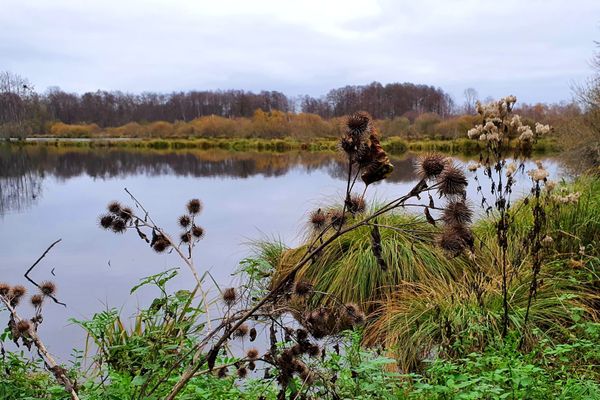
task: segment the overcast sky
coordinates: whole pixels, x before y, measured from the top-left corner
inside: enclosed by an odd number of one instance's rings
[[[512,94],[527,102],[554,102],[571,99],[571,84],[584,80],[591,72],[589,62],[596,48],[593,40],[600,40],[600,0],[503,0],[499,1],[469,0],[422,0],[400,1],[338,0],[268,1],[190,0],[134,1],[124,0],[82,1],[50,0],[46,1],[0,0],[0,71],[9,70],[28,78],[39,92],[53,85],[69,91],[119,90],[131,92],[217,89],[278,90],[290,95],[305,94],[319,96],[336,87],[369,83],[373,81],[425,83],[441,87],[462,104],[464,88],[474,87],[482,97]]]

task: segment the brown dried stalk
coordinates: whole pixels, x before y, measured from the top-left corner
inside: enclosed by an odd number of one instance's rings
[[[61,384],[70,395],[72,400],[80,400],[75,389],[75,385],[69,378],[66,373],[65,369],[58,365],[47,349],[37,332],[36,328],[32,326],[27,333],[27,339],[31,341],[35,346],[40,357],[43,361],[47,369],[52,373],[59,384]],[[0,300],[9,312],[14,323],[18,323],[23,320],[18,314],[8,299],[3,296],[0,296]]]

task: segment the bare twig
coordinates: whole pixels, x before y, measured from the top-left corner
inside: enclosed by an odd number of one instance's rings
[[[31,278],[30,279],[29,274],[35,267],[46,255],[55,245],[59,243],[63,239],[58,239],[49,246],[43,253],[25,273],[24,276],[27,280],[41,290],[40,285]],[[59,301],[56,297],[51,294],[45,294],[46,296],[51,298],[55,303],[62,305],[66,307],[65,303]]]

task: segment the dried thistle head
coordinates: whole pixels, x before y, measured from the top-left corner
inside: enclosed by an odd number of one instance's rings
[[[107,214],[106,215],[102,215],[99,217],[99,221],[98,221],[101,228],[106,229],[107,229],[111,228],[115,218],[113,215]]]
[[[113,232],[116,233],[123,233],[125,232],[127,228],[127,224],[123,219],[119,218],[114,218],[114,219],[111,226]]]
[[[310,223],[315,230],[321,230],[326,224],[327,220],[327,216],[324,214],[320,208],[317,210],[313,211],[310,215],[309,219]]]
[[[458,225],[446,226],[438,238],[438,244],[446,253],[453,257],[457,257],[458,256],[468,249],[472,249],[474,244],[474,238],[471,231],[466,227]]]
[[[31,295],[30,303],[35,307],[39,307],[43,304],[44,296],[40,294],[36,294],[32,296]]]
[[[247,367],[250,371],[254,371],[256,367],[256,365],[254,361],[250,361],[247,363]]]
[[[328,215],[331,225],[336,228],[342,227],[345,223],[346,221],[346,217],[341,209],[333,209],[328,212]]]
[[[371,116],[367,112],[363,111],[358,111],[348,117],[346,122],[347,132],[354,137],[364,136],[370,134],[370,130]]]
[[[120,210],[119,214],[120,218],[127,222],[128,221],[130,221],[133,217],[133,210],[129,207],[124,207]]]
[[[152,246],[153,250],[154,250],[159,253],[161,253],[168,249],[170,245],[169,241],[163,237],[161,237],[156,240]]]
[[[313,289],[313,285],[309,282],[304,280],[300,280],[296,282],[295,281],[293,289],[294,293],[295,294],[300,297],[302,297],[306,296],[311,293]]]
[[[365,322],[366,317],[363,311],[359,307],[359,306],[353,303],[346,303],[344,309],[346,314],[350,321],[352,326],[361,325]]]
[[[183,215],[178,218],[179,225],[183,228],[188,228],[191,222],[191,218],[187,215]]]
[[[17,285],[13,287],[12,287],[10,291],[9,296],[11,299],[16,300],[20,299],[23,295],[25,295],[27,291],[25,287],[21,285]]]
[[[222,367],[217,370],[217,374],[218,378],[223,378],[227,377],[228,373],[228,368],[226,367]]]
[[[458,196],[464,198],[466,194],[466,187],[468,183],[467,179],[463,171],[459,168],[453,165],[447,165],[439,175],[437,181],[439,194],[448,197],[454,197]]]
[[[226,305],[231,306],[236,302],[237,298],[237,292],[235,288],[231,287],[227,288],[223,291],[222,296],[223,300]]]
[[[237,372],[238,378],[242,379],[246,377],[248,373],[248,369],[245,367],[241,367],[237,369]]]
[[[296,330],[296,339],[300,342],[306,341],[308,337],[308,332],[304,329],[300,328]]]
[[[198,199],[191,199],[187,204],[187,209],[190,214],[194,215],[199,213],[202,209],[202,204],[200,200]]]
[[[242,324],[234,331],[233,335],[236,337],[241,338],[245,337],[248,333],[249,331],[249,327],[246,323]]]
[[[252,348],[248,350],[246,354],[248,359],[251,360],[255,360],[258,358],[259,354],[258,350],[256,348]]]
[[[16,327],[19,332],[19,333],[24,334],[28,333],[31,327],[31,325],[29,321],[25,320],[20,320],[16,325]]]
[[[446,206],[443,211],[442,215],[442,219],[446,224],[451,225],[462,225],[471,223],[473,214],[473,212],[466,202],[463,200],[451,200]]]
[[[348,210],[353,214],[357,213],[361,213],[365,211],[366,209],[366,203],[364,197],[361,196],[356,194],[352,194],[354,195],[351,195],[347,203]]]
[[[0,296],[2,296],[4,297],[8,295],[11,289],[10,285],[4,282],[0,282]]]
[[[191,240],[191,234],[189,232],[185,232],[181,234],[180,238],[183,243],[189,243]]]
[[[196,238],[199,239],[201,239],[204,235],[204,230],[202,227],[195,225],[194,225],[191,230],[192,235]]]
[[[308,349],[308,350],[307,354],[311,357],[319,357],[321,354],[321,347],[315,344],[311,344]]]
[[[117,201],[111,201],[107,206],[107,210],[112,213],[114,214],[118,214],[120,213],[122,208],[121,204]]]
[[[56,290],[56,286],[53,282],[49,281],[45,281],[41,283],[40,288],[41,293],[46,296],[51,296],[55,294]]]
[[[441,174],[448,163],[447,157],[439,153],[429,153],[418,157],[415,164],[416,173],[420,179],[434,179]]]

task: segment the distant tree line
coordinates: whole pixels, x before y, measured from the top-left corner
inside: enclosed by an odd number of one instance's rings
[[[200,117],[213,115],[228,118],[252,117],[256,110],[312,113],[324,118],[338,117],[360,110],[367,110],[377,119],[392,118],[410,113],[417,115],[429,112],[444,116],[450,114],[453,106],[452,98],[441,89],[426,85],[417,85],[410,83],[396,83],[385,85],[376,82],[363,86],[348,86],[332,90],[320,99],[309,96],[289,97],[279,91],[262,91],[257,93],[241,90],[229,90],[174,92],[169,94],[148,92],[139,94],[125,93],[118,91],[99,91],[80,94],[66,92],[56,87],[50,88],[44,93],[35,92],[27,80],[15,74],[4,72],[0,74],[0,124],[13,124],[22,126],[27,121],[34,120],[41,129],[47,121],[58,121],[68,124],[97,124],[100,128],[120,126],[132,122],[144,123],[158,121],[190,121]]]
[[[136,94],[113,91],[99,91],[80,94],[66,92],[56,87],[50,88],[44,93],[37,93],[27,79],[9,72],[0,72],[0,137],[14,136],[19,137],[35,134],[51,134],[57,136],[83,136],[106,135],[143,137],[194,136],[248,137],[326,137],[339,135],[339,118],[359,110],[366,110],[375,118],[384,134],[414,138],[425,137],[448,138],[461,137],[475,122],[474,105],[478,95],[472,87],[465,91],[465,104],[459,108],[450,96],[441,89],[432,86],[407,83],[394,83],[383,85],[377,82],[359,86],[347,86],[331,90],[320,98],[308,96],[289,97],[279,91],[263,91],[256,93],[240,90],[229,90],[174,92],[169,94],[148,92]],[[520,111],[521,115],[550,123],[579,113],[579,108],[573,104],[525,106]]]

